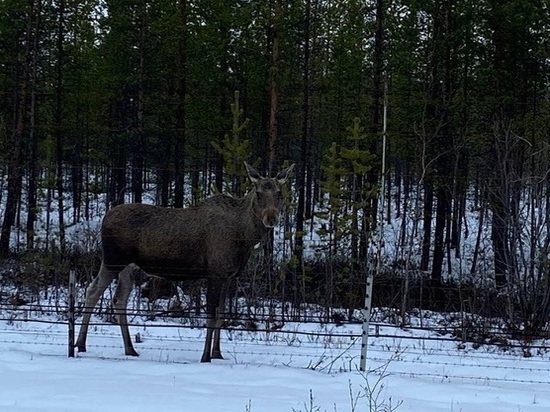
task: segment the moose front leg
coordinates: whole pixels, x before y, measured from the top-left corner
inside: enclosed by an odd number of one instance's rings
[[[206,303],[207,319],[206,326],[207,328],[204,348],[203,353],[201,358],[201,362],[211,362],[211,358],[219,359],[223,359],[221,355],[219,337],[219,327],[221,326],[219,318],[220,305],[222,290],[222,282],[216,279],[208,279],[207,284]]]
[[[223,359],[221,352],[221,345],[220,341],[221,335],[221,328],[222,328],[224,319],[223,316],[225,312],[225,301],[227,293],[231,280],[224,282],[220,288],[218,305],[216,309],[216,319],[215,328],[213,334],[213,345],[211,353],[211,357],[214,359]]]
[[[215,322],[213,334],[213,344],[211,354],[211,359],[223,359],[221,352],[221,348],[220,339],[221,329],[223,321],[220,316],[220,312],[221,308],[219,306],[217,309],[216,321]]]
[[[215,320],[210,318],[207,318],[206,327],[206,332],[205,345],[203,351],[202,357],[201,358],[201,362],[211,362],[211,353],[212,341],[213,331],[215,327]]]

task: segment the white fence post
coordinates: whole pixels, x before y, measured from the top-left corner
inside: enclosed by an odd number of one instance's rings
[[[373,277],[373,272],[369,267],[367,270],[365,300],[363,311],[362,338],[361,352],[360,365],[360,371],[366,371],[367,348],[368,346],[368,336],[369,326],[371,311],[372,295]]]

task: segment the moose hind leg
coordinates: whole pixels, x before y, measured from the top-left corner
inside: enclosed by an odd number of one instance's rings
[[[218,309],[220,300],[221,286],[219,281],[212,279],[208,279],[207,286],[206,300],[207,320],[206,325],[207,329],[206,334],[204,350],[201,358],[201,362],[210,362],[212,358],[212,341],[218,326]]]
[[[207,329],[206,332],[205,344],[203,352],[201,359],[201,362],[211,362],[211,356],[212,340],[213,332],[215,325],[215,320],[213,319],[208,318],[206,324]]]
[[[78,349],[79,352],[86,352],[86,344],[87,334],[92,313],[98,301],[112,281],[116,276],[116,272],[106,269],[102,262],[101,267],[97,275],[89,285],[86,291],[86,295],[85,304],[83,308],[83,317],[77,341],[75,345]]]
[[[221,353],[220,335],[221,333],[222,320],[218,318],[215,324],[215,328],[213,334],[213,343],[211,355],[211,358],[216,359],[224,359]]]
[[[123,269],[119,274],[117,286],[113,300],[114,311],[118,319],[124,344],[125,354],[131,356],[140,356],[134,348],[129,331],[127,319],[127,302],[134,285],[134,274],[138,267],[133,264],[130,264]]]

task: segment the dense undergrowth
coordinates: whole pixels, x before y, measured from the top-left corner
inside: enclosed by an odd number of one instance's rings
[[[549,338],[547,313],[536,310],[537,296],[528,301],[520,299],[521,294],[510,292],[509,288],[497,288],[486,283],[476,282],[471,279],[461,280],[451,279],[437,283],[417,272],[407,273],[387,271],[374,277],[371,320],[406,328],[427,328],[475,345],[491,344],[503,347],[514,344],[532,345],[541,339]],[[252,329],[269,327],[276,328],[286,322],[301,321],[340,324],[362,322],[364,301],[366,269],[352,266],[342,261],[332,262],[309,262],[299,275],[287,266],[281,265],[269,272],[252,263],[239,279],[230,284],[226,309],[226,327]],[[69,270],[76,270],[80,301],[82,305],[85,288],[99,266],[100,252],[86,253],[74,250],[63,253],[30,252],[4,260],[0,265],[0,306],[13,308],[41,301],[49,296],[66,296]],[[204,309],[204,282],[174,283],[151,278],[146,284],[138,285],[138,295],[148,317],[168,316],[177,318],[196,317],[199,323]],[[62,312],[66,303],[57,299]],[[528,311],[530,305],[534,310]]]

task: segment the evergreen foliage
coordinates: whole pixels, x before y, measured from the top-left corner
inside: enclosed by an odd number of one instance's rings
[[[368,136],[360,125],[360,118],[354,118],[352,126],[347,128],[348,135],[343,146],[333,142],[325,157],[325,161],[321,167],[325,177],[321,182],[321,190],[328,195],[326,209],[317,213],[317,218],[326,221],[326,226],[317,232],[321,237],[326,239],[329,250],[329,256],[337,256],[341,253],[351,256],[353,260],[358,260],[359,254],[359,243],[358,238],[363,232],[365,225],[359,221],[367,218],[366,209],[369,199],[375,195],[373,188],[369,186],[365,179],[366,174],[371,170],[374,157],[369,151],[365,149]]]
[[[0,255],[4,257],[38,247],[64,251],[64,230],[95,217],[94,202],[98,198],[105,206],[128,201],[147,201],[179,207],[193,202],[186,195],[214,186],[222,190],[224,174],[232,179],[228,192],[238,195],[244,193],[244,159],[267,165],[275,156],[274,169],[285,159],[297,163],[300,229],[287,237],[296,264],[305,272],[307,242],[322,237],[318,259],[328,257],[367,263],[368,238],[376,227],[380,154],[381,84],[387,83],[388,193],[384,222],[401,219],[399,248],[391,260],[408,272],[417,268],[437,283],[459,272],[527,294],[519,300],[538,308],[550,304],[532,291],[546,287],[550,223],[549,142],[550,10],[546,2],[533,0],[341,1],[260,2],[189,0],[7,0],[0,2]],[[467,204],[472,204],[478,219],[490,231],[478,230],[469,261],[464,262]],[[42,209],[49,215],[47,223],[60,222],[60,232],[38,240],[38,212]],[[491,245],[482,251],[483,239]]]
[[[231,134],[225,134],[223,141],[219,144],[213,140],[212,144],[216,150],[223,158],[225,173],[230,176],[233,181],[231,188],[231,192],[235,193],[239,196],[242,196],[242,188],[246,180],[247,174],[244,164],[250,158],[250,141],[247,139],[242,139],[241,135],[249,123],[249,119],[242,119],[244,111],[240,107],[239,102],[240,94],[236,90],[234,96],[234,102],[230,104],[233,121]]]

